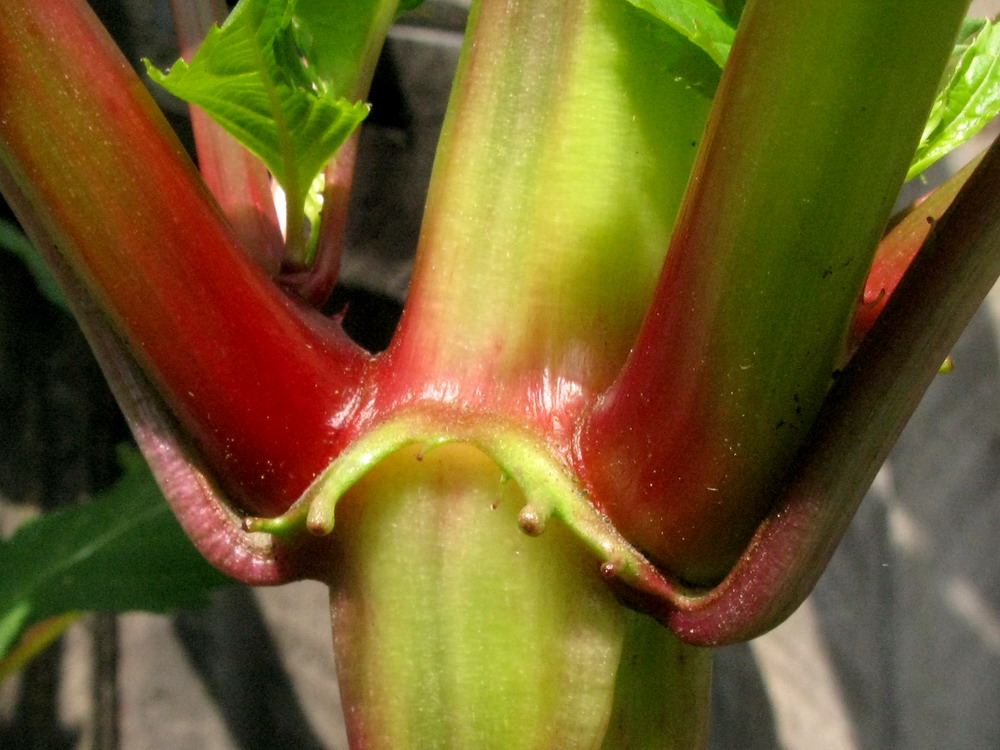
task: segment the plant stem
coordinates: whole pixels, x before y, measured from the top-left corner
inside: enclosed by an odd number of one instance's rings
[[[200,173],[239,237],[243,247],[270,277],[278,273],[283,252],[283,245],[270,187],[270,177],[262,162],[247,150],[197,106],[190,105],[190,112],[198,155]],[[220,24],[225,18],[227,10],[223,0],[172,0],[171,6],[182,57],[189,61],[203,40],[212,24]]]
[[[919,138],[952,43],[967,6],[966,0],[925,0],[871,3],[867,0],[751,0],[746,6],[650,313],[624,371],[595,412],[581,439],[581,468],[594,493],[624,535],[674,575],[694,584],[713,585],[728,573],[776,495],[789,464],[807,436],[843,350],[846,332],[872,257]]]
[[[477,408],[506,410],[566,434],[572,429],[570,413],[610,383],[629,349],[650,296],[708,108],[708,100],[675,80],[670,70],[686,52],[673,33],[621,0],[535,0],[484,0],[474,6],[434,170],[409,301],[382,373],[381,396],[389,405],[425,398],[460,402]]]
[[[744,559],[730,577],[705,600],[693,600],[669,617],[672,629],[699,643],[723,643],[752,638],[783,620],[804,600],[828,562],[880,466],[955,342],[1000,274],[1000,147],[994,143],[912,263],[872,329],[831,390],[813,432],[771,514],[758,531]]]
[[[85,4],[79,0],[53,0],[42,7],[28,0],[0,3],[0,112],[0,169],[4,186],[36,245],[59,253],[97,301],[116,332],[130,343],[135,357],[230,492],[239,497],[250,511],[270,516],[282,512],[336,454],[341,429],[356,396],[353,390],[367,359],[334,325],[295,306],[250,262],[149,95]]]
[[[966,165],[942,185],[920,200],[881,241],[865,284],[864,292],[855,314],[844,359],[849,360],[884,308],[904,274],[940,218],[951,204],[982,158],[982,153]]]
[[[594,571],[593,561],[568,531],[555,522],[541,538],[528,537],[518,530],[517,517],[525,498],[516,482],[506,480],[495,464],[473,446],[452,444],[429,449],[405,448],[379,464],[349,491],[339,506],[331,602],[338,669],[351,746],[368,750],[443,749],[600,748],[616,703],[640,701],[656,727],[670,727],[675,734],[655,736],[656,743],[631,746],[694,749],[692,723],[703,727],[703,711],[675,712],[678,704],[666,698],[675,685],[707,687],[708,661],[669,655],[693,653],[647,618],[639,629],[659,646],[674,644],[629,675],[657,673],[657,690],[630,695],[634,680],[615,687],[624,640],[635,624]]]
[[[707,745],[710,712],[712,651],[684,644],[659,623],[648,616],[629,611],[626,616],[626,632],[616,688],[614,709],[602,750],[693,750]]]
[[[726,579],[707,594],[696,595],[668,586],[660,605],[649,608],[686,642],[709,647],[749,640],[778,625],[799,606],[815,585],[877,472],[954,343],[1000,275],[1000,145],[996,144],[987,152],[904,275],[881,315],[829,392],[813,430],[771,511],[760,525],[738,563]]]
[[[338,277],[343,246],[346,236],[347,218],[358,140],[357,132],[345,142],[326,168],[322,210],[317,226],[311,226],[311,235],[302,255],[288,254],[280,281],[282,286],[317,308],[321,307],[329,297]],[[351,101],[363,100],[367,97],[376,65],[390,27],[395,19],[399,4],[398,0],[342,0],[338,6],[338,21],[352,28],[352,34],[342,35],[353,43],[349,49],[325,50],[318,48],[311,64],[325,71],[333,81],[335,93]],[[322,3],[326,0],[298,0],[297,11],[315,18],[318,14],[308,6]]]

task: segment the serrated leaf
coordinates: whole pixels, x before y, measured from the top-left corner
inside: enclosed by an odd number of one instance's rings
[[[708,0],[628,0],[631,4],[652,15],[681,34],[704,51],[720,68],[724,66],[735,36],[735,24],[714,4]],[[731,7],[738,12],[742,10],[742,3],[723,3],[727,9]]]
[[[0,656],[6,654],[24,630],[32,624],[63,613],[81,610],[129,611],[142,610],[159,612],[204,604],[210,589],[233,581],[205,562],[178,524],[143,459],[133,448],[121,451],[124,475],[111,489],[78,506],[52,512],[22,525],[9,540],[0,542]]]
[[[946,79],[933,105],[929,119],[908,174],[908,179],[918,175],[939,159],[970,139],[1000,113],[1000,25],[982,20],[969,20],[964,26],[946,73]]]
[[[0,218],[0,248],[20,258],[34,278],[38,290],[47,300],[64,310],[69,311],[68,303],[52,273],[31,242],[16,226]]]
[[[320,76],[301,46],[295,23],[295,3],[288,0],[241,0],[221,28],[213,28],[190,64],[179,60],[166,76],[146,62],[150,76],[175,95],[204,109],[209,115],[263,161],[292,201],[303,201],[311,183],[368,112],[366,104],[349,102],[338,95],[335,83]]]

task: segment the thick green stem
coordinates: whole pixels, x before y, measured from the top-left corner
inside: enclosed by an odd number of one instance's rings
[[[788,479],[772,513],[759,528],[751,545],[731,575],[708,596],[683,602],[664,618],[674,631],[695,643],[719,645],[755,637],[783,620],[805,599],[827,564],[872,480],[951,348],[1000,274],[1000,145],[994,144],[928,238],[868,335],[828,395],[807,446]]]
[[[614,710],[602,750],[692,750],[707,745],[710,713],[712,650],[685,645],[658,622],[644,615],[629,611],[627,615],[626,633],[616,687]]]
[[[503,484],[500,472],[484,454],[465,446],[442,446],[421,456],[416,449],[400,452],[374,470],[345,497],[338,526],[338,544],[345,561],[332,588],[335,641],[341,685],[352,747],[378,749],[473,748],[598,747],[610,712],[624,623],[623,612],[569,534],[555,530],[543,539],[532,539],[519,532],[515,518],[522,502],[515,484]]]
[[[475,5],[433,177],[414,278],[404,318],[389,357],[383,394],[390,401],[428,397],[528,413],[550,424],[612,381],[633,341],[649,299],[707,113],[708,100],[675,79],[674,71],[692,51],[671,31],[621,0],[485,0]]]
[[[366,358],[336,326],[297,307],[272,285],[239,248],[239,243],[147,92],[83,0],[52,0],[43,6],[30,0],[0,2],[0,182],[37,245],[60,255],[102,309],[114,330],[131,345],[134,355],[226,487],[253,512],[270,515],[283,511],[333,458]]]
[[[505,750],[556,748],[567,750],[626,747],[604,741],[614,716],[614,737],[644,737],[643,743],[628,747],[697,750],[702,735],[704,711],[677,712],[678,706],[703,706],[709,666],[703,652],[681,645],[646,617],[639,626],[596,573],[595,562],[562,524],[552,523],[543,535],[530,538],[518,529],[518,516],[525,499],[517,482],[511,481],[479,449],[458,443],[430,449],[410,448],[399,451],[371,470],[340,502],[335,536],[338,559],[330,585],[335,645],[351,747],[368,750],[488,749]],[[654,650],[636,664],[636,634]],[[644,678],[656,671],[655,686]],[[630,663],[621,663],[624,644]],[[640,682],[649,690],[631,691]]]
[[[848,326],[874,252],[911,159],[966,6],[966,0],[813,0],[750,0],[744,13],[649,316],[623,374],[598,408],[582,440],[582,468],[598,500],[627,537],[675,575],[698,584],[714,584],[727,573],[770,506],[793,457],[806,438],[841,356]]]

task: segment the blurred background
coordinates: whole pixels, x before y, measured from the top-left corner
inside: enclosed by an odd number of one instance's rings
[[[785,624],[754,643],[718,651],[712,747],[718,750],[979,750],[1000,746],[1000,295],[994,291],[954,351],[955,372],[938,377],[874,485],[847,537],[810,600]],[[347,748],[336,690],[325,590],[319,583],[255,590],[235,585],[218,590],[209,607],[170,614],[89,615],[20,675],[0,685],[0,748],[6,750],[137,750],[148,748],[199,750],[339,750]],[[364,127],[347,256],[332,310],[348,305],[347,328],[371,349],[385,346],[401,309],[433,154],[466,17],[464,0],[428,0],[420,10],[405,17],[390,35],[372,90],[373,113]],[[42,299],[20,261],[0,253],[0,532],[6,537],[25,519],[108,486],[117,475],[114,446],[128,434],[74,321]],[[177,59],[166,0],[91,0],[135,64],[145,55],[162,69]],[[183,106],[160,95],[160,101],[179,130],[187,131]],[[933,182],[985,143],[984,138],[927,177]],[[973,15],[1000,14],[1000,0],[975,1]],[[908,186],[906,202],[928,186]]]

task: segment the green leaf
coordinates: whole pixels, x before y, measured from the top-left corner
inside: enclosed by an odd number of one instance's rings
[[[286,192],[289,202],[301,205],[313,180],[368,112],[367,104],[350,102],[340,96],[337,83],[324,76],[310,61],[310,49],[303,49],[303,41],[317,41],[299,32],[296,3],[289,0],[241,0],[221,28],[213,28],[190,64],[179,60],[166,76],[146,62],[150,76],[175,95],[204,109],[222,126],[262,160]]]
[[[973,137],[1000,112],[1000,25],[983,20],[969,20],[964,25],[947,70],[944,82],[932,108],[930,116],[907,178],[913,178],[939,159]]]
[[[734,26],[737,25],[742,15],[743,10],[746,4],[746,0],[724,0],[722,4],[727,16],[732,22]]]
[[[707,53],[720,68],[724,65],[730,51],[735,34],[735,25],[719,7],[708,0],[627,0],[633,5],[652,15],[684,36]],[[726,2],[721,4],[739,14],[742,9],[742,2]]]
[[[52,273],[31,242],[16,226],[0,218],[0,249],[6,250],[22,260],[32,275],[40,293],[49,301],[64,310],[69,311],[68,303]]]
[[[381,50],[381,41],[397,12],[414,8],[423,0],[400,2],[396,0],[342,0],[332,3],[328,0],[294,0],[293,23],[299,43],[317,76],[328,83],[336,95],[348,97],[355,93],[359,80],[365,78],[364,67],[374,64],[373,51]]]
[[[125,475],[109,490],[78,506],[59,510],[23,524],[9,540],[0,543],[0,657],[7,653],[27,626],[59,614],[80,610],[130,611],[143,610],[160,612],[206,603],[209,590],[232,580],[209,565],[198,553],[173,516],[142,457],[133,448],[120,451]]]

